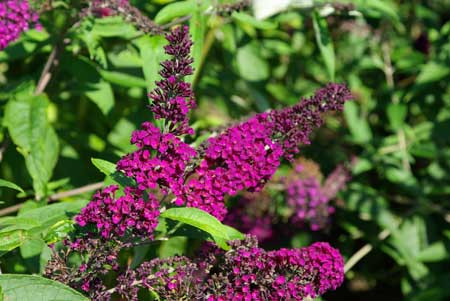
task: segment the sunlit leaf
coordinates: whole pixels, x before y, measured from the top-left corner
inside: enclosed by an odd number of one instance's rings
[[[0,284],[5,300],[12,301],[38,300],[47,301],[89,301],[89,299],[83,296],[83,295],[69,287],[59,282],[38,276],[14,274],[2,274],[0,277]]]
[[[22,188],[15,184],[11,182],[6,180],[0,179],[0,187],[5,187],[13,189],[21,192],[24,193],[24,190]]]
[[[242,239],[244,238],[243,234],[231,227],[224,225],[218,220],[213,216],[209,214],[204,211],[197,208],[186,208],[171,208],[161,213],[161,217],[162,217],[181,222],[195,227],[210,234],[213,238],[217,244],[223,248],[227,248],[226,242],[230,240]]]

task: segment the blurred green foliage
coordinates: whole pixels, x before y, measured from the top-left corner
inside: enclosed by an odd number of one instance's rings
[[[162,1],[134,0],[133,4],[161,25],[188,14],[194,43],[195,73],[191,79],[194,83],[199,106],[193,113],[193,125],[199,137],[204,139],[205,130],[258,112],[290,105],[332,80],[348,83],[356,100],[347,104],[343,115],[328,116],[326,126],[315,133],[312,145],[303,148],[303,155],[320,163],[324,170],[329,171],[338,163],[356,159],[351,182],[340,196],[344,205],[339,207],[330,233],[299,233],[288,245],[300,246],[303,241],[326,240],[341,250],[346,259],[355,260],[347,272],[345,285],[336,292],[323,296],[324,300],[407,300],[415,301],[448,300],[450,276],[450,84],[450,1],[446,0],[366,0],[340,1],[351,5],[340,11],[324,1],[293,1],[281,8],[273,1],[255,1],[255,14],[274,13],[271,17],[261,20],[254,18],[249,10],[221,17],[207,10],[211,5],[228,1]],[[89,193],[57,199],[61,203],[48,205],[56,193],[105,180],[104,176],[98,169],[111,175],[111,163],[134,148],[129,143],[130,134],[142,121],[150,119],[147,94],[158,77],[159,62],[164,58],[164,37],[144,35],[120,17],[84,20],[77,28],[72,26],[76,17],[75,8],[80,1],[56,1],[55,9],[40,17],[45,30],[25,32],[17,43],[0,52],[0,201],[4,209],[24,202],[16,217],[0,216],[1,271],[11,273],[40,273],[50,254],[46,243],[56,241],[71,229],[70,217],[89,199]],[[155,255],[167,256],[187,250],[186,242],[169,240],[157,250],[137,249],[134,258]],[[56,47],[59,54],[44,93],[36,95],[41,75],[48,57]]]

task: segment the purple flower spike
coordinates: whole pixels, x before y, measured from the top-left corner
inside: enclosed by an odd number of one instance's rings
[[[189,127],[189,121],[188,114],[189,110],[196,107],[195,97],[190,83],[184,82],[184,77],[193,74],[193,70],[191,66],[193,60],[190,54],[190,50],[193,43],[189,35],[189,30],[187,26],[180,26],[165,36],[169,44],[165,47],[165,53],[173,57],[161,63],[162,69],[159,74],[164,78],[160,81],[156,82],[157,87],[148,96],[153,100],[149,107],[156,119],[164,119],[169,132],[177,135],[190,134],[194,134],[193,129]]]

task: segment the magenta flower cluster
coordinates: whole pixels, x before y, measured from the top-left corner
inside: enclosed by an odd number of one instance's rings
[[[162,132],[150,123],[143,123],[142,130],[134,132],[131,142],[137,145],[139,150],[122,158],[118,164],[118,170],[135,179],[142,190],[160,187],[165,194],[173,193],[175,205],[200,208],[222,220],[226,216],[225,197],[243,190],[259,191],[272,176],[279,166],[282,155],[292,156],[294,143],[307,141],[313,125],[320,125],[321,121],[320,113],[328,110],[341,109],[344,102],[352,96],[345,85],[331,84],[317,92],[313,97],[303,100],[299,105],[279,111],[259,114],[242,123],[228,129],[216,137],[209,138],[206,143],[206,147],[200,160],[194,160],[199,153],[175,136],[194,133],[189,126],[188,112],[195,106],[195,100],[190,83],[183,81],[184,77],[192,74],[192,59],[189,54],[192,43],[189,37],[187,27],[179,27],[166,37],[169,43],[164,49],[172,58],[161,63],[163,68],[160,73],[163,79],[157,82],[157,88],[148,95],[152,100],[150,107],[156,119],[164,119],[164,128]],[[300,135],[302,139],[295,141]],[[186,169],[191,164],[190,170]]]
[[[89,296],[91,300],[97,300],[95,301],[106,300],[101,296],[108,296],[107,287],[100,276],[115,272],[120,272],[119,257],[119,252],[123,249],[124,245],[118,242],[117,237],[112,236],[107,239],[93,237],[92,233],[84,233],[72,239],[67,239],[63,241],[64,248],[58,251],[54,245],[49,245],[53,252],[53,256],[48,262],[44,272],[45,276],[68,285],[81,291]],[[77,262],[81,261],[80,266],[73,266],[73,262],[74,254],[77,258]]]
[[[129,228],[132,236],[152,237],[152,234],[158,223],[159,209],[159,204],[153,195],[149,195],[148,199],[144,201],[141,191],[130,187],[125,187],[124,195],[116,199],[115,194],[119,186],[111,185],[95,193],[92,199],[76,218],[76,222],[83,227],[89,224],[96,225],[102,237],[109,238],[112,236],[123,236]]]
[[[165,123],[163,133],[159,128],[148,122],[143,123],[140,130],[135,131],[132,135],[131,142],[137,146],[138,150],[122,158],[117,165],[118,170],[135,179],[140,190],[160,188],[165,195],[170,192],[177,196],[181,196],[184,192],[184,187],[187,165],[197,154],[194,148],[185,143],[175,135],[194,134],[189,125],[188,112],[190,108],[195,107],[195,99],[190,84],[182,80],[186,76],[192,74],[192,59],[189,55],[192,42],[189,37],[188,27],[178,27],[171,34],[165,35],[169,43],[165,48],[166,53],[174,57],[162,63],[163,68],[160,73],[163,79],[157,82],[157,88],[149,94],[152,101],[150,109],[155,115],[156,120],[163,118]],[[179,199],[176,204],[181,205]]]
[[[201,295],[203,283],[205,273],[199,269],[198,264],[187,257],[181,256],[174,256],[163,259],[157,258],[142,264],[136,270],[135,278],[142,281],[142,286],[148,289],[153,290],[165,300],[201,300],[203,296]]]
[[[184,175],[187,163],[196,155],[196,151],[177,137],[171,133],[164,134],[155,126],[149,122],[144,122],[141,126],[142,129],[134,131],[132,135],[131,143],[137,146],[138,150],[123,157],[117,164],[117,169],[124,172],[126,176],[132,177],[136,180],[139,189],[143,190],[150,189],[155,189],[159,186],[165,194],[169,189],[176,194],[182,193],[184,180]]]
[[[329,290],[336,289],[343,281],[343,259],[339,252],[327,243],[316,243],[308,247],[300,249],[283,249],[271,251],[266,251],[258,246],[255,237],[247,236],[246,241],[236,241],[231,243],[233,250],[228,252],[219,251],[215,252],[208,249],[209,259],[199,264],[200,267],[205,267],[210,272],[206,274],[204,292],[205,299],[209,301],[219,301],[234,300],[238,301],[251,300],[303,300],[306,296],[315,297]]]
[[[39,16],[36,12],[32,10],[27,0],[8,0],[4,1],[0,1],[0,50],[2,50],[8,46],[12,42],[18,39],[21,33],[28,30],[33,26],[40,28],[38,21]]]

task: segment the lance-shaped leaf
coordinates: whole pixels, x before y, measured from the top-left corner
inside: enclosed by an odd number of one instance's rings
[[[327,23],[326,19],[320,16],[318,12],[314,12],[313,17],[313,22],[316,39],[319,48],[331,81],[334,81],[335,75],[335,56],[333,43],[329,32]]]
[[[46,192],[46,185],[50,180],[58,158],[59,148],[59,140],[54,130],[47,120],[47,109],[49,101],[46,95],[42,94],[37,96],[32,94],[32,89],[25,89],[16,93],[14,98],[10,100],[6,106],[5,113],[5,123],[13,141],[18,147],[18,149],[25,158],[26,167],[33,181],[33,188],[38,199],[44,196]]]

